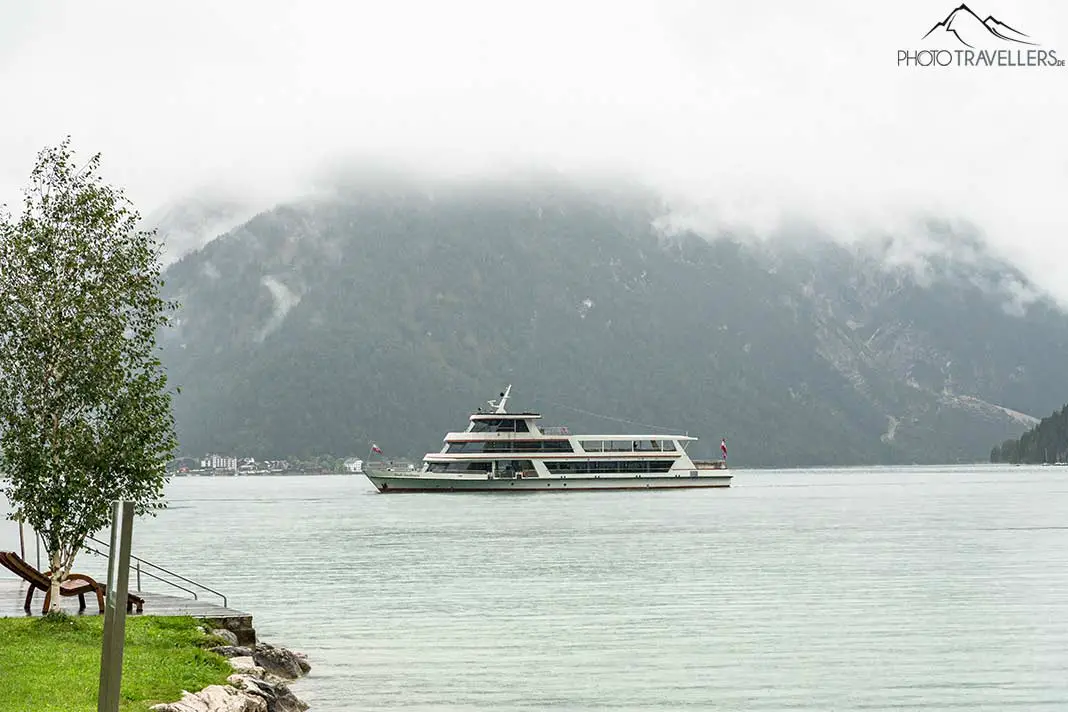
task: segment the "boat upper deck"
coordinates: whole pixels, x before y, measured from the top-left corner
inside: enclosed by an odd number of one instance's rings
[[[677,453],[685,448],[685,444],[699,439],[688,435],[657,433],[619,434],[573,434],[566,426],[540,426],[536,421],[542,418],[540,413],[529,411],[510,413],[504,410],[512,388],[510,384],[497,401],[489,400],[490,412],[480,408],[469,416],[469,424],[467,430],[446,432],[443,450],[427,455],[454,455],[459,454],[519,452],[541,455],[556,453],[590,454],[599,455],[603,453],[661,455],[665,453]]]

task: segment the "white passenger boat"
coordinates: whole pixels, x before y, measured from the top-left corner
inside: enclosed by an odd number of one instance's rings
[[[363,472],[381,493],[420,492],[542,491],[662,489],[729,487],[731,478],[724,460],[694,461],[686,454],[686,447],[698,438],[682,435],[649,434],[633,435],[572,435],[565,427],[543,427],[538,424],[541,414],[530,412],[508,413],[506,407],[511,388],[510,384],[498,401],[489,401],[490,410],[471,413],[466,431],[446,433],[442,450],[425,454],[420,471],[393,471],[379,463],[368,463]]]

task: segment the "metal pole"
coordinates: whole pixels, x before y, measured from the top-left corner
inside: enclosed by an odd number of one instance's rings
[[[24,562],[26,558],[25,551],[24,528],[24,523],[21,517],[19,519],[19,529],[20,551],[20,557]]]
[[[39,535],[35,529],[36,545],[37,564],[37,568],[40,572],[41,568],[41,562],[40,539]]]
[[[136,577],[137,591],[141,593],[141,563],[138,559],[136,566]]]
[[[117,500],[112,505],[113,517],[102,649],[98,703],[98,712],[118,712],[121,688],[125,625],[128,590],[133,518],[133,503]]]

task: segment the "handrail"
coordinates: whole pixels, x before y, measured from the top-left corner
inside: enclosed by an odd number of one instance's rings
[[[180,585],[156,575],[149,571],[141,571],[140,562],[138,562],[137,571],[138,591],[140,591],[140,575],[143,573],[154,579],[167,584],[173,587],[178,588],[191,594],[195,600],[199,600],[197,593],[193,590]]]
[[[144,571],[143,573],[153,578],[171,586],[187,592],[191,594],[195,600],[199,600],[196,592],[192,590],[158,576],[148,571]],[[100,551],[89,546],[84,546],[85,550],[90,553],[95,554],[104,558],[108,558],[108,554]],[[138,584],[137,589],[140,593],[140,575],[142,571],[140,568],[140,562],[138,562],[137,570],[138,578],[137,577]]]
[[[131,559],[156,569],[218,596],[222,599],[224,608],[228,606],[227,597],[220,592],[193,580],[176,573],[154,563],[136,556],[131,555]],[[190,590],[154,575],[149,572],[144,572],[152,577],[163,581],[183,590]],[[100,545],[110,549],[110,545],[91,536],[86,539],[88,539]],[[196,598],[195,592],[190,591],[194,596]]]

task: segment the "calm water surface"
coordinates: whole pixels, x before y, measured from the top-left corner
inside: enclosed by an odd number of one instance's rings
[[[971,468],[737,472],[729,491],[630,492],[517,495],[377,494],[363,477],[178,478],[168,486],[169,510],[135,525],[135,553],[228,592],[231,606],[252,612],[260,638],[309,653],[314,672],[295,687],[317,712],[348,710],[895,710],[1068,710],[1068,468]],[[17,547],[16,527],[6,522],[0,531],[0,547]],[[104,568],[86,557],[83,569]]]

